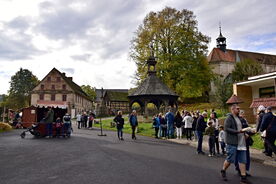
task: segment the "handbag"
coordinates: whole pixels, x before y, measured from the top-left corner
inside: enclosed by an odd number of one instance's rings
[[[252,146],[254,142],[254,141],[251,136],[249,136],[246,141],[248,142],[246,143],[250,146]]]

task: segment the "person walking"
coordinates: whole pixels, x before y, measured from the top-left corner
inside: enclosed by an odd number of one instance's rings
[[[117,133],[119,141],[120,140],[124,140],[123,137],[123,132],[124,122],[124,118],[122,116],[122,111],[118,111],[117,115],[116,116],[113,121],[116,123]]]
[[[188,112],[184,118],[184,126],[186,134],[186,136],[187,140],[192,140],[192,136],[193,120],[194,120],[189,112]]]
[[[132,139],[136,140],[136,134],[135,136],[136,129],[138,125],[138,121],[137,114],[136,110],[133,110],[129,118],[129,120],[132,130]]]
[[[205,154],[202,150],[203,134],[205,130],[205,129],[207,126],[207,122],[205,120],[206,116],[207,118],[207,113],[205,112],[203,112],[202,115],[201,114],[197,120],[196,131],[196,133],[198,140],[197,153],[200,154]]]
[[[174,119],[174,121],[176,129],[177,139],[181,139],[182,135],[182,128],[183,124],[182,121],[182,117],[179,111],[178,111]]]
[[[244,132],[242,129],[242,124],[238,116],[240,111],[239,105],[235,104],[231,106],[231,114],[229,114],[224,123],[225,134],[226,148],[227,156],[223,164],[222,170],[220,171],[222,177],[224,181],[227,181],[226,171],[233,162],[234,164],[236,159],[237,159],[239,166],[239,167],[241,174],[240,183],[244,184],[248,183],[246,175],[246,145]]]
[[[173,138],[174,136],[174,115],[171,108],[170,108],[168,112],[166,113],[165,118],[167,125],[167,133],[168,139]]]
[[[216,119],[216,114],[213,112],[212,112],[208,121],[211,121],[213,126],[215,129],[215,146],[218,156],[220,153],[218,136],[219,134],[219,122],[217,118]]]
[[[272,156],[272,153],[273,151],[276,156],[276,148],[275,144],[276,136],[276,118],[272,113],[272,109],[271,107],[267,107],[267,112],[264,116],[262,122],[262,124],[260,130],[262,131],[266,131],[265,142],[267,145],[269,149],[269,151],[268,156]]]
[[[215,127],[213,126],[213,122],[209,121],[208,123],[208,127],[205,130],[205,134],[209,136],[208,140],[209,150],[209,155],[207,156],[212,157],[215,155]]]
[[[78,113],[76,117],[77,122],[78,126],[78,129],[82,128],[81,127],[81,121],[82,117],[80,113]]]

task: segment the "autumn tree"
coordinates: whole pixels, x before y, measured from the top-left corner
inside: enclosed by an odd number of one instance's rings
[[[248,77],[261,74],[265,72],[264,71],[260,63],[257,62],[253,60],[249,59],[246,59],[236,63],[234,67],[234,69],[232,73],[233,78],[234,82],[238,82],[240,81],[247,80],[248,78]]]
[[[87,94],[91,101],[92,99],[92,101],[95,100],[96,96],[96,89],[92,87],[89,85],[82,85],[81,87],[83,91]]]
[[[130,57],[134,60],[137,66],[137,70],[135,76],[138,82],[145,79],[147,70],[146,61],[150,54],[150,45],[152,44],[154,48],[154,54],[157,58],[157,74],[170,88],[174,90],[182,97],[200,97],[208,88],[213,75],[206,59],[208,44],[210,42],[210,38],[202,33],[198,30],[196,18],[192,11],[184,9],[180,11],[166,6],[162,11],[156,12],[150,12],[144,19],[143,23],[138,28],[131,43]]]
[[[36,76],[32,74],[32,72],[27,69],[24,69],[20,68],[20,69],[16,74],[11,77],[9,93],[7,99],[6,98],[6,103],[10,108],[19,109],[27,106],[30,105],[31,92],[33,88],[37,85],[38,85],[39,81]]]

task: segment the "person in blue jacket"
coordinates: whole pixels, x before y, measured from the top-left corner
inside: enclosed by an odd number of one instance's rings
[[[129,115],[129,120],[132,130],[132,139],[135,139],[136,141],[136,134],[135,136],[136,129],[138,125],[138,120],[136,110],[133,110],[130,116]]]
[[[174,136],[174,115],[171,108],[170,108],[168,112],[166,113],[165,118],[165,119],[167,123],[167,134],[168,138],[173,138]]]

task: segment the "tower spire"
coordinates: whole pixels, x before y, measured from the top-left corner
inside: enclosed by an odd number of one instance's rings
[[[219,33],[220,31],[219,36],[216,40],[217,42],[217,48],[219,48],[224,52],[226,52],[226,38],[222,35],[221,30],[221,22],[219,22]]]

